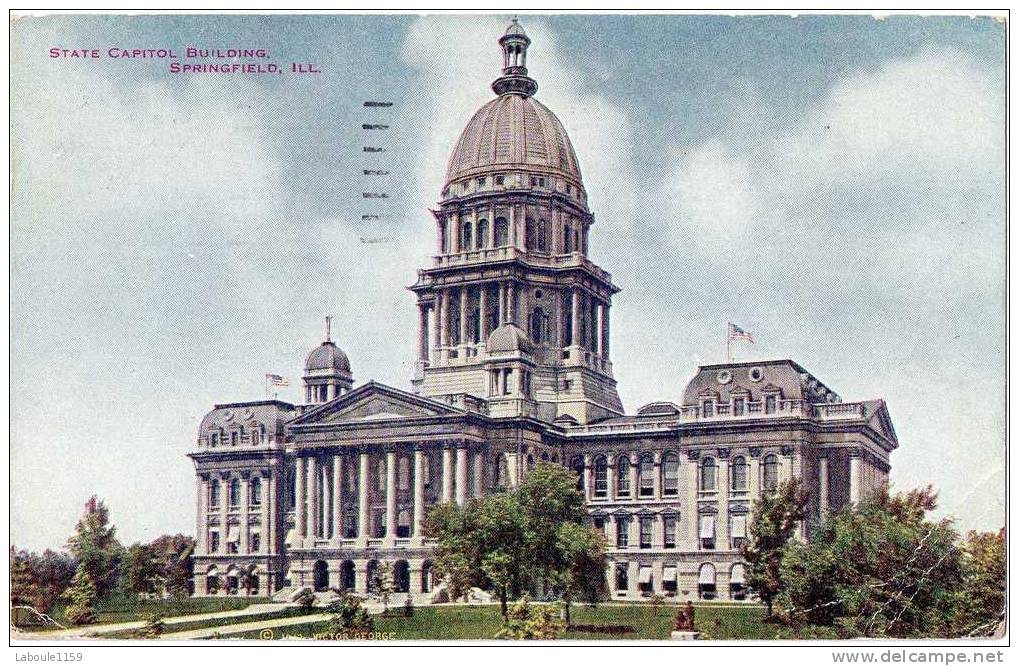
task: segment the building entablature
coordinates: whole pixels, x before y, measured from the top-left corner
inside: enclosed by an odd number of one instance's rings
[[[418,281],[408,289],[419,292],[440,286],[458,286],[470,281],[486,282],[501,276],[510,279],[523,280],[546,274],[559,285],[567,284],[572,274],[576,274],[574,284],[586,287],[593,294],[603,297],[620,292],[620,288],[613,283],[611,273],[599,267],[579,252],[561,254],[539,253],[509,246],[458,252],[433,256],[433,267],[418,269]],[[462,269],[476,267],[480,273],[475,276],[465,275]]]

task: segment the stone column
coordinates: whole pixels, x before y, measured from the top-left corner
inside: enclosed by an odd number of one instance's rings
[[[419,313],[419,335],[418,356],[419,360],[428,360],[429,356],[428,341],[428,311],[427,304],[423,303],[418,303]]]
[[[370,463],[368,450],[361,450],[359,457],[359,469],[358,492],[359,497],[358,532],[358,538],[363,542],[369,538],[370,531],[369,524],[369,463]]]
[[[281,503],[279,497],[277,479],[279,474],[279,470],[270,469],[269,475],[267,478],[268,491],[266,502],[272,502],[268,505],[266,534],[265,539],[268,554],[277,552],[277,546],[278,516],[282,514]]]
[[[387,540],[395,540],[397,532],[397,498],[396,479],[397,469],[396,452],[393,448],[386,452],[386,536]]]
[[[730,550],[729,535],[728,510],[729,486],[729,459],[719,456],[717,473],[718,473],[717,485],[718,491],[718,508],[716,534],[716,550]]]
[[[518,454],[515,452],[506,452],[507,464],[510,488],[516,488],[519,484],[519,467]]]
[[[605,528],[605,537],[607,544],[607,548],[610,550],[616,548],[617,532],[615,518],[611,515],[607,515],[604,522]]]
[[[488,289],[486,285],[480,286],[479,303],[479,309],[480,313],[479,320],[479,343],[487,343],[488,336],[490,332],[488,329],[488,318],[487,313],[490,306],[488,302]]]
[[[827,457],[822,457],[818,459],[819,469],[819,511],[822,517],[828,513],[829,509],[829,462]]]
[[[639,450],[634,450],[631,454],[630,478],[630,495],[631,499],[635,499],[639,498],[639,490],[638,486],[639,480]]]
[[[423,570],[423,560],[419,559],[408,560],[409,572],[409,592],[412,597],[422,594]]]
[[[640,545],[640,516],[637,512],[633,514],[631,514],[629,523],[628,544],[628,549],[639,549]]]
[[[462,445],[456,448],[456,486],[455,488],[457,504],[462,506],[466,503],[468,487],[468,449]]]
[[[850,477],[849,481],[850,485],[850,502],[855,504],[859,502],[861,498],[860,486],[861,480],[860,466],[861,462],[861,458],[858,451],[851,451],[849,460],[850,464]]]
[[[652,549],[660,549],[664,548],[664,532],[663,517],[659,514],[655,514],[652,518]]]
[[[608,304],[604,305],[603,318],[603,328],[602,332],[603,338],[602,346],[604,359],[608,359],[610,355],[610,308]]]
[[[615,499],[616,483],[616,455],[611,453],[607,455],[607,473],[606,477],[607,481],[607,498],[610,502]]]
[[[244,554],[250,553],[249,530],[249,511],[250,491],[249,486],[250,480],[242,477],[240,486],[241,490],[240,503],[240,519],[238,552]]]
[[[585,454],[583,457],[584,468],[581,477],[583,481],[585,502],[590,503],[593,497],[593,492],[592,483],[593,479],[592,468],[592,459],[590,454]]]
[[[460,338],[460,346],[465,346],[469,343],[468,336],[468,322],[467,313],[468,291],[466,286],[460,288],[459,306],[460,310],[459,332]]]
[[[600,356],[604,356],[603,343],[604,311],[604,305],[599,302],[596,306],[596,327],[595,331],[596,345],[596,353]]]
[[[432,356],[431,352],[439,346],[440,340],[440,334],[439,300],[437,296],[433,301],[431,307],[430,320],[431,332],[431,348],[429,357],[433,363],[439,361],[439,355]]]
[[[423,538],[425,508],[424,479],[425,451],[420,447],[415,447],[414,454],[413,529],[413,536],[418,539]]]
[[[577,347],[581,346],[580,333],[580,321],[581,295],[579,289],[575,287],[572,292],[571,297],[571,346]]]
[[[449,294],[448,289],[444,289],[439,292],[438,298],[439,304],[439,345],[445,348],[449,343],[449,325],[450,321],[449,314]]]
[[[330,511],[332,506],[332,500],[330,484],[330,474],[328,458],[322,458],[320,466],[321,504],[320,509],[321,516],[320,533],[321,538],[330,538],[329,527],[331,523]]]
[[[507,309],[506,304],[507,292],[505,283],[499,283],[498,322],[499,327],[507,321]]]
[[[449,228],[450,230],[450,253],[453,254],[460,252],[460,215],[458,213],[451,216]]]
[[[367,576],[368,560],[366,559],[353,559],[355,570],[355,592],[363,594],[367,593],[368,574]]]
[[[443,449],[442,460],[442,503],[451,502],[453,498],[453,450],[449,445],[445,445]]]
[[[485,460],[483,452],[479,450],[474,453],[473,462],[473,486],[472,493],[473,497],[478,498],[482,497],[484,489],[484,478],[485,470],[484,466]]]
[[[220,552],[224,554],[228,552],[227,542],[229,529],[228,527],[229,505],[229,476],[223,474],[220,479]]]
[[[663,570],[664,566],[662,561],[656,561],[652,563],[652,588],[654,593],[659,594],[663,593]],[[656,525],[658,524],[658,520],[656,517]]]
[[[515,295],[515,284],[511,281],[507,283],[506,292],[506,321],[520,325],[517,316],[517,305]]]
[[[639,587],[639,566],[638,562],[634,560],[630,560],[628,564],[628,583],[627,596],[638,596]]]
[[[262,494],[260,508],[260,543],[259,554],[267,554],[271,551],[269,542],[270,536],[270,504],[273,496],[269,493],[270,487],[270,475],[266,474],[261,477],[260,484]]]
[[[758,501],[760,496],[761,478],[760,460],[759,456],[751,456],[749,466],[749,496],[752,504]]]
[[[342,487],[343,481],[343,458],[342,454],[334,454],[333,459],[332,492],[332,527],[331,534],[333,541],[339,544],[343,537]]]
[[[688,459],[687,470],[687,508],[686,512],[688,517],[688,538],[689,540],[688,549],[698,550],[699,542],[698,530],[699,531],[697,506],[698,488],[698,459]]]
[[[319,535],[319,498],[317,460],[314,456],[306,459],[307,467],[307,473],[308,479],[307,483],[308,503],[308,535],[312,540]]]
[[[202,554],[207,554],[208,508],[207,510],[208,494],[208,482],[200,475],[196,475],[196,491],[197,495],[196,502],[196,545],[195,552]]]
[[[616,593],[616,579],[615,575],[616,563],[612,560],[608,558],[607,562],[606,579],[608,595],[610,599],[614,597]]]
[[[653,484],[653,497],[656,499],[662,499],[662,477],[661,452],[656,450],[653,454],[654,467],[653,468],[654,475]]]
[[[295,538],[294,543],[303,546],[303,540],[307,535],[306,490],[305,486],[306,476],[306,460],[304,456],[299,455],[296,457],[295,484],[295,502],[294,506],[295,518]]]

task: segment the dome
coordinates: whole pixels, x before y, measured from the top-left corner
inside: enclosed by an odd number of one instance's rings
[[[526,34],[523,28],[515,17],[507,28],[503,36],[517,35],[521,36],[526,37]]]
[[[350,375],[351,371],[348,356],[334,344],[331,340],[327,340],[308,354],[305,364],[305,372],[320,371],[330,371],[341,374]]]
[[[487,352],[492,353],[510,353],[518,351],[527,354],[533,354],[534,345],[523,330],[512,323],[506,323],[494,330],[490,335],[487,342]]]
[[[579,189],[583,188],[579,164],[571,142],[562,124],[552,111],[532,97],[508,92],[487,103],[476,112],[459,137],[448,164],[446,184],[462,179],[514,170],[564,177]]]

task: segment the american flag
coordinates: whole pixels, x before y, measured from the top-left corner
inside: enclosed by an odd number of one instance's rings
[[[728,337],[729,341],[738,340],[745,340],[751,343],[756,343],[751,333],[746,331],[737,325],[732,323],[729,323]]]
[[[267,373],[266,378],[267,382],[271,383],[272,386],[283,387],[289,386],[289,380],[281,375],[275,374],[271,374]]]

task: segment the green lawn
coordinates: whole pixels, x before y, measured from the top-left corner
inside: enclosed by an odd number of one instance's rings
[[[412,617],[376,617],[375,632],[393,633],[394,640],[491,640],[502,625],[498,606],[442,606],[417,608]],[[656,617],[648,604],[627,604],[623,605],[600,605],[595,609],[575,604],[572,613],[573,625],[592,625],[590,631],[569,631],[566,639],[587,640],[626,640],[630,639],[661,640],[669,638],[677,606],[663,606]],[[765,610],[760,606],[698,605],[696,609],[697,626],[705,639],[731,640],[736,639],[774,639],[779,637],[779,627],[761,622]],[[286,636],[310,637],[327,631],[327,623],[319,622],[292,626],[275,630],[277,640]],[[228,637],[259,639],[256,631]],[[606,633],[608,627],[626,627],[622,633]],[[793,637],[784,632],[782,638]]]
[[[166,617],[216,612],[244,608],[253,603],[262,603],[267,601],[267,597],[203,597],[176,599],[161,599],[145,600],[118,596],[102,601],[98,609],[99,618],[97,624],[107,624],[143,620],[156,613]],[[60,602],[48,613],[54,620],[65,626],[72,626],[64,614],[65,604]],[[40,627],[25,626],[25,630],[37,630],[54,629],[54,626]]]

